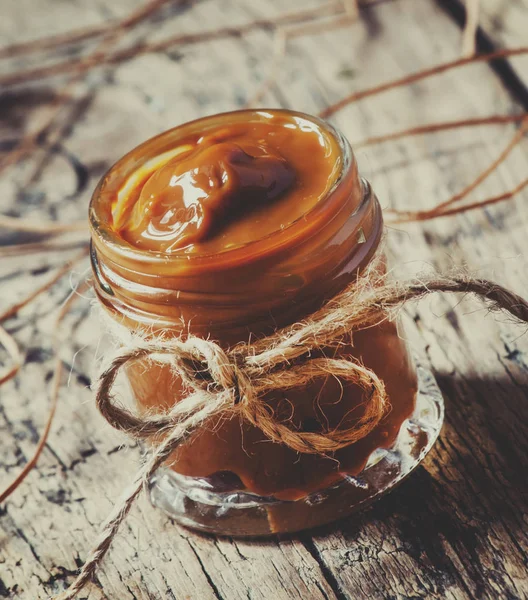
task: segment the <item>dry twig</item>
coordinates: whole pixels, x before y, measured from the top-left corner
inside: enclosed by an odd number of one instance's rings
[[[405,218],[387,219],[388,224],[396,224],[415,221],[419,221],[432,220],[438,218],[449,216],[492,205],[512,198],[523,190],[528,186],[528,177],[513,188],[499,195],[491,197],[486,199],[461,206],[455,207],[439,212],[432,212],[424,214],[419,213],[411,218]]]
[[[500,50],[487,54],[477,55],[472,57],[460,58],[456,60],[440,64],[430,68],[422,70],[395,80],[389,81],[376,86],[355,92],[338,101],[320,112],[321,118],[327,118],[350,104],[365,98],[373,96],[402,86],[411,84],[426,78],[466,65],[479,62],[485,62],[507,57],[523,55],[528,53],[528,46]]]
[[[528,118],[525,117],[520,127],[504,150],[500,154],[476,179],[462,190],[447,200],[430,209],[423,211],[410,211],[388,210],[387,212],[391,213],[397,216],[397,222],[423,220],[427,220],[441,215],[454,214],[452,211],[447,211],[446,209],[464,198],[475,189],[496,170],[506,159],[515,147],[520,143],[528,129]],[[478,201],[470,205],[465,205],[455,212],[460,212],[474,208],[480,204]],[[485,200],[481,203],[491,203]]]
[[[12,58],[20,55],[42,50],[53,49],[55,50],[62,46],[77,43],[97,37],[110,30],[116,28],[116,22],[112,22],[90,27],[86,27],[73,30],[63,34],[57,34],[25,42],[7,45],[0,48],[0,58]]]
[[[11,365],[4,369],[4,371],[0,373],[0,385],[4,384],[15,376],[23,365],[24,358],[15,339],[0,325],[0,343],[4,348],[8,354],[11,360]]]
[[[427,124],[406,129],[383,135],[370,137],[353,144],[355,150],[368,146],[381,143],[419,135],[466,127],[473,127],[485,125],[507,124],[522,121],[528,114],[527,112],[514,115],[493,115],[488,117],[465,119]]]
[[[35,466],[45,446],[53,421],[57,407],[62,371],[62,361],[58,355],[58,342],[56,338],[54,341],[54,350],[57,357],[54,370],[54,375],[51,384],[50,404],[46,423],[37,445],[31,457],[20,472],[11,483],[6,486],[0,493],[0,503],[6,500],[20,485]],[[58,331],[63,320],[70,310],[72,306],[79,298],[78,294],[87,288],[88,282],[85,281],[75,290],[71,294],[61,308],[56,319],[54,331]],[[0,326],[0,334],[2,329]]]
[[[0,215],[0,228],[11,230],[45,234],[54,235],[68,233],[66,232],[88,231],[88,226],[86,220],[69,223],[65,223],[58,221],[54,221],[44,222],[29,218],[13,217],[4,215]]]
[[[466,20],[463,32],[462,45],[462,51],[461,53],[462,57],[471,57],[475,55],[477,50],[476,45],[476,37],[478,26],[480,7],[480,0],[466,0]]]
[[[275,82],[280,65],[285,55],[287,38],[288,34],[286,30],[282,28],[278,28],[275,33],[272,56],[269,73],[267,77],[262,82],[254,94],[246,103],[244,108],[250,108],[255,105],[258,104],[274,82]]]
[[[356,20],[359,16],[359,0],[343,0],[343,5],[346,13],[351,19]]]
[[[85,247],[81,252],[72,259],[63,264],[53,276],[45,283],[32,291],[22,300],[13,305],[0,314],[0,323],[12,317],[13,316],[43,293],[48,290],[63,277],[70,272],[71,269],[84,258],[88,255],[88,247]]]
[[[48,415],[45,426],[38,443],[31,458],[27,462],[20,473],[15,477],[13,481],[0,492],[0,503],[4,502],[18,487],[23,481],[35,466],[45,446],[54,417],[58,401],[58,396],[60,383],[62,372],[62,361],[58,358],[57,360],[51,385],[51,400]]]
[[[82,246],[87,244],[86,236],[76,239],[75,237],[71,238],[68,236],[64,240],[56,239],[18,244],[14,244],[0,245],[0,258],[12,256],[22,256],[26,254],[35,254],[49,252],[61,251]]]
[[[354,22],[356,18],[349,14],[351,9],[350,5],[357,5],[357,0],[344,0],[345,13],[336,17],[321,23],[317,22],[310,22],[306,24],[295,26],[279,26],[276,28],[269,71],[268,75],[251,98],[247,101],[245,108],[252,107],[258,103],[276,80],[280,66],[286,55],[287,43],[290,40],[301,36],[312,35],[322,32],[327,32],[334,29],[347,26]]]
[[[284,25],[313,20],[325,15],[338,14],[342,12],[342,2],[333,1],[312,9],[286,13],[274,19],[259,19],[237,27],[224,27],[217,29],[189,34],[176,35],[157,42],[136,44],[130,47],[114,53],[103,56],[96,62],[91,61],[87,62],[82,59],[74,59],[51,65],[30,69],[25,71],[9,73],[0,77],[0,86],[8,86],[68,73],[83,73],[95,67],[111,64],[118,64],[141,54],[162,52],[178,46],[184,46],[248,34],[256,29],[269,29]]]
[[[85,70],[78,70],[67,84],[55,97],[49,108],[50,114],[44,123],[24,137],[14,149],[6,155],[0,164],[0,172],[9,166],[16,163],[26,156],[35,147],[40,136],[48,130],[64,106],[72,96],[73,91],[85,72]],[[84,67],[90,68],[99,63],[126,32],[150,16],[168,2],[173,0],[150,0],[147,4],[134,11],[112,28],[106,31],[105,35],[93,52],[81,60],[80,64]],[[42,150],[48,149],[57,143],[68,126],[67,121],[45,140]],[[28,181],[32,181],[41,170],[43,162],[35,166]]]

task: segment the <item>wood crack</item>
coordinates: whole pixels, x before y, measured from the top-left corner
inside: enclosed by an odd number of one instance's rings
[[[213,580],[211,576],[205,567],[204,563],[201,558],[199,554],[193,545],[189,538],[185,538],[188,544],[196,558],[207,581],[211,589],[215,596],[219,600],[224,600],[224,598],[220,592],[217,586]]]
[[[337,579],[326,563],[318,548],[317,548],[312,539],[303,536],[301,540],[306,549],[318,564],[328,584],[334,593],[336,600],[350,600],[351,596],[348,596],[343,590]]]
[[[439,443],[409,481],[367,510],[324,530],[274,542],[255,542],[173,531],[156,511],[142,507],[133,514],[106,558],[101,579],[80,598],[224,600],[456,600],[525,598],[528,591],[526,514],[526,385],[528,338],[509,324],[438,300],[409,310],[411,321],[405,335],[418,350],[424,349],[445,393],[448,415]],[[15,201],[25,171],[7,170],[2,179],[5,213],[74,219],[88,200],[89,190],[121,153],[172,125],[239,106],[269,74],[270,28],[247,35],[165,52],[167,57],[147,53],[118,67],[106,66],[79,86],[79,92],[92,94],[86,108],[64,124],[64,136],[48,137],[50,160],[38,181]],[[138,452],[105,431],[87,401],[89,351],[78,357],[57,418],[53,437],[34,474],[0,510],[0,598],[44,600],[74,578],[77,556],[85,558],[99,525],[113,504]],[[262,105],[281,105],[316,114],[334,98],[447,61],[458,53],[464,0],[375,0],[350,27],[294,38]],[[519,113],[527,103],[519,58],[482,67],[473,67],[352,105],[335,118],[341,132],[352,141],[474,112],[485,115]],[[496,152],[497,138],[513,126],[459,130],[364,148],[358,153],[360,172],[370,180],[383,206],[410,207],[430,203],[459,188]],[[432,263],[438,269],[461,263],[526,295],[522,258],[526,245],[526,206],[520,197],[503,207],[387,232],[392,265]],[[51,374],[49,348],[53,314],[70,288],[66,279],[7,324],[28,353],[29,363],[22,375],[1,389],[2,479],[25,462],[46,406],[45,381]],[[285,0],[271,0],[261,5],[231,1],[201,3],[183,15],[172,1],[146,29],[161,39],[170,33],[209,30],[285,13]],[[0,278],[6,307],[17,300],[63,258],[61,243],[30,235],[3,232],[0,238],[19,249],[5,249]],[[105,16],[116,19],[126,3],[98,5],[79,0],[70,14],[69,3],[38,0],[39,11],[20,20],[16,3],[4,14],[2,24],[13,41],[85,24],[105,25]],[[483,30],[479,32],[479,51],[521,43],[528,15],[510,0],[481,0]],[[40,87],[8,92],[0,125],[5,134],[0,151],[9,150],[53,97]],[[91,319],[79,304],[64,330],[63,357],[71,364],[74,351],[92,343]],[[479,191],[485,198],[511,183],[528,165],[523,145]],[[305,9],[303,0],[290,0],[287,11]],[[46,255],[33,256],[37,241],[45,245]],[[490,24],[490,14],[500,14],[500,27]]]

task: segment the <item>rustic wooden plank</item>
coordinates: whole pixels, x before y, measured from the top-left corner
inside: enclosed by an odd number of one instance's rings
[[[137,465],[139,452],[133,449],[125,453],[119,450],[121,439],[96,416],[89,405],[89,392],[75,391],[75,399],[58,418],[53,436],[28,489],[9,505],[2,516],[4,533],[17,541],[9,548],[1,581],[7,593],[26,598],[44,598],[64,585],[86,552],[102,518]],[[1,208],[20,215],[30,211],[33,217],[53,218],[53,207],[60,209],[62,218],[76,219],[83,215],[90,193],[102,172],[120,155],[139,142],[168,127],[203,114],[205,100],[213,106],[212,111],[226,110],[244,101],[243,95],[252,63],[246,60],[238,45],[228,41],[216,45],[224,59],[213,65],[203,58],[210,55],[211,48],[197,49],[182,69],[176,57],[151,55],[139,58],[134,68],[126,64],[113,74],[117,86],[98,84],[90,103],[65,146],[65,152],[83,164],[89,180],[67,207],[62,199],[73,190],[72,172],[64,160],[51,162],[37,190],[46,194],[46,203],[36,204],[31,197],[16,197],[16,182],[23,179],[23,169],[12,168]],[[236,598],[256,597],[292,598],[334,598],[316,562],[299,541],[273,542],[265,563],[258,545],[249,545],[242,554],[234,542],[203,539],[177,528],[144,502],[137,509],[116,548],[116,561],[110,560],[97,577],[104,592],[89,597],[150,598]],[[30,326],[33,316],[58,303],[56,290],[25,311],[11,325],[23,345],[34,347],[35,365],[27,367],[24,378],[3,388],[7,457],[4,466],[6,475],[14,474],[33,447],[37,432],[27,413],[32,413],[36,425],[44,421],[46,398],[41,379],[51,368],[51,319],[40,319],[38,327]],[[75,368],[85,386],[95,345],[89,320],[83,319],[71,329],[72,319],[64,327],[74,346],[64,346],[63,355],[69,364],[76,351],[88,344],[89,348],[76,355]],[[217,7],[181,16],[180,31],[217,27],[222,22],[230,22],[227,15],[218,20]],[[20,290],[13,289],[6,301],[6,306],[21,296],[30,284],[27,265],[13,260],[13,267],[5,266]],[[230,79],[231,59],[241,77],[237,92],[235,78]],[[120,468],[118,451],[127,454],[128,470]],[[113,481],[116,486],[102,486],[101,473]],[[69,478],[57,490],[56,473]],[[46,514],[44,519],[33,518],[31,507]],[[69,288],[66,282],[57,287],[63,299]],[[203,81],[216,81],[214,96]],[[162,71],[166,86],[160,86],[155,77]],[[156,530],[156,540],[148,540],[147,529]],[[148,98],[149,86],[153,87],[154,97]],[[149,527],[137,529],[141,522],[149,523]],[[16,95],[9,106],[16,110]],[[32,410],[31,402],[38,402],[38,410]],[[50,547],[50,535],[57,544]],[[153,81],[145,75],[154,72]],[[71,419],[73,409],[78,420]],[[238,18],[232,7],[231,17]],[[42,494],[46,499],[41,510]],[[41,472],[47,478],[41,483]],[[27,525],[28,518],[36,527]]]
[[[327,565],[343,598],[445,598],[522,598],[528,593],[525,563],[527,543],[523,521],[527,506],[519,500],[525,489],[522,467],[525,463],[526,375],[527,340],[506,324],[488,319],[467,302],[455,308],[454,299],[429,301],[408,311],[413,318],[406,330],[414,348],[424,348],[446,396],[448,415],[441,441],[418,474],[371,510],[313,538],[314,553]],[[311,77],[319,79],[327,103],[351,91],[455,57],[459,48],[459,29],[438,9],[428,3],[401,2],[371,9],[367,20],[378,39],[370,44],[365,23],[354,36],[341,31],[319,36],[317,43],[302,39],[298,44],[311,67]],[[487,165],[511,135],[511,129],[453,133],[401,142],[359,152],[360,165],[386,205],[420,208],[449,197]],[[387,240],[395,266],[411,262],[397,272],[419,269],[426,262],[442,268],[463,263],[483,274],[492,275],[526,295],[524,267],[526,209],[523,196],[513,204],[488,211],[389,232]],[[446,75],[349,108],[335,119],[352,140],[429,121],[510,111],[516,107],[485,65]],[[512,185],[526,170],[526,154],[521,150],[472,197],[484,197]],[[354,81],[338,82],[335,56],[341,57],[346,46]],[[440,320],[434,313],[448,316]]]
[[[448,418],[440,441],[427,461],[410,480],[371,509],[325,530],[288,539],[257,542],[208,538],[175,526],[143,499],[134,510],[99,573],[98,586],[86,594],[90,599],[107,598],[277,599],[362,598],[522,598],[528,594],[526,571],[526,449],[528,341],[518,328],[486,316],[471,302],[435,298],[407,311],[406,336],[434,369],[446,396]],[[142,56],[94,79],[91,99],[32,195],[15,196],[16,183],[23,180],[24,168],[14,168],[2,179],[1,211],[34,212],[42,218],[82,218],[90,192],[104,169],[128,148],[163,129],[201,115],[242,106],[268,75],[272,38],[263,30],[242,38],[211,42],[174,53]],[[62,355],[73,368],[70,383],[63,391],[55,429],[37,470],[0,512],[0,597],[43,598],[62,588],[84,556],[103,518],[136,467],[140,449],[119,446],[124,441],[95,414],[86,385],[97,342],[83,301],[64,325]],[[315,112],[347,92],[457,56],[461,30],[435,3],[399,0],[374,6],[363,12],[364,20],[352,27],[290,41],[287,56],[263,103]],[[527,295],[525,226],[528,214],[522,198],[484,212],[389,231],[387,242],[393,263],[402,275],[432,264],[441,268],[463,263]],[[363,172],[372,182],[384,206],[423,206],[446,198],[474,177],[506,143],[514,127],[456,132],[365,149],[358,155]],[[483,64],[346,108],[335,122],[354,140],[421,122],[515,110],[517,106],[491,71]],[[4,477],[14,474],[32,450],[47,407],[43,382],[51,368],[52,310],[70,289],[66,280],[8,324],[32,358],[22,377],[0,389],[0,444]],[[282,12],[285,6],[277,0],[263,4],[226,1],[201,3],[177,16],[178,31],[193,31]],[[47,274],[29,274],[50,259],[2,262],[6,306]],[[473,197],[492,195],[517,182],[526,169],[526,153],[521,148]],[[76,185],[70,156],[82,163],[87,176],[80,194],[64,202]],[[101,6],[77,1],[77,18],[105,19]],[[155,37],[175,30],[174,19],[156,25]],[[28,125],[9,122],[10,137]],[[31,16],[27,10],[22,25],[30,38]],[[288,3],[288,10],[307,6],[298,0]],[[115,15],[125,14],[125,3],[118,4]],[[21,26],[16,16],[9,31]],[[21,113],[12,101],[10,111]]]

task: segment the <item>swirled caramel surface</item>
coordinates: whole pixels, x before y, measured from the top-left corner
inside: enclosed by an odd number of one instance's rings
[[[182,141],[178,147],[139,169],[124,185],[113,208],[114,227],[125,241],[139,249],[167,253],[217,253],[263,238],[303,217],[327,192],[334,182],[339,159],[336,140],[324,134],[307,120],[291,115],[276,115],[264,122],[240,122],[220,127]]]

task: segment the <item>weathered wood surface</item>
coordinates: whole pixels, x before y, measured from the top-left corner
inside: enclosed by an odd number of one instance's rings
[[[366,511],[323,530],[281,540],[245,541],[200,536],[176,526],[141,498],[84,598],[99,599],[287,600],[528,598],[528,503],[528,338],[524,329],[488,313],[472,300],[438,297],[406,309],[406,333],[412,345],[432,367],[445,394],[447,419],[439,441],[423,465],[396,491]],[[91,190],[104,170],[126,150],[155,133],[189,119],[243,106],[269,73],[273,39],[268,30],[258,30],[248,35],[145,56],[91,75],[84,86],[87,96],[39,180],[31,186],[22,186],[31,164],[14,167],[0,177],[0,211],[6,214],[69,219],[83,218]],[[56,424],[37,468],[0,511],[0,598],[43,599],[65,588],[83,559],[101,523],[138,464],[139,449],[128,445],[95,413],[88,388],[90,367],[97,348],[88,300],[81,299],[60,330],[61,355],[72,372],[64,383]],[[351,26],[288,41],[288,53],[261,104],[316,112],[349,92],[458,56],[461,30],[446,1],[396,0],[375,3],[362,11],[361,21]],[[462,263],[528,297],[526,229],[528,225],[527,192],[509,203],[455,217],[388,230],[387,243],[397,276]],[[461,130],[365,148],[357,154],[363,174],[372,182],[384,207],[426,207],[448,197],[469,182],[500,152],[513,134],[514,126]],[[524,110],[518,90],[514,94],[488,66],[482,63],[347,107],[334,121],[353,140],[430,121]],[[28,354],[22,375],[0,389],[0,483],[14,476],[32,452],[47,411],[47,388],[53,364],[51,341],[55,311],[88,266],[84,264],[71,276],[6,324]],[[67,2],[19,0],[1,4],[1,43],[18,41],[122,16],[140,2]],[[279,14],[285,8],[279,0],[265,2],[209,0],[165,10],[166,19],[146,26],[137,34],[156,38]],[[73,250],[0,259],[1,308],[7,307],[48,277]],[[1,92],[0,99],[1,151],[6,150],[40,118],[35,109],[53,95],[49,81]],[[507,2],[498,28],[493,0],[483,2],[483,25],[496,45],[526,43],[527,2]],[[470,198],[484,198],[514,186],[527,174],[526,142]],[[1,243],[18,243],[30,237],[5,232]],[[306,3],[295,0],[286,9],[306,8]],[[519,60],[517,76],[528,78]]]

